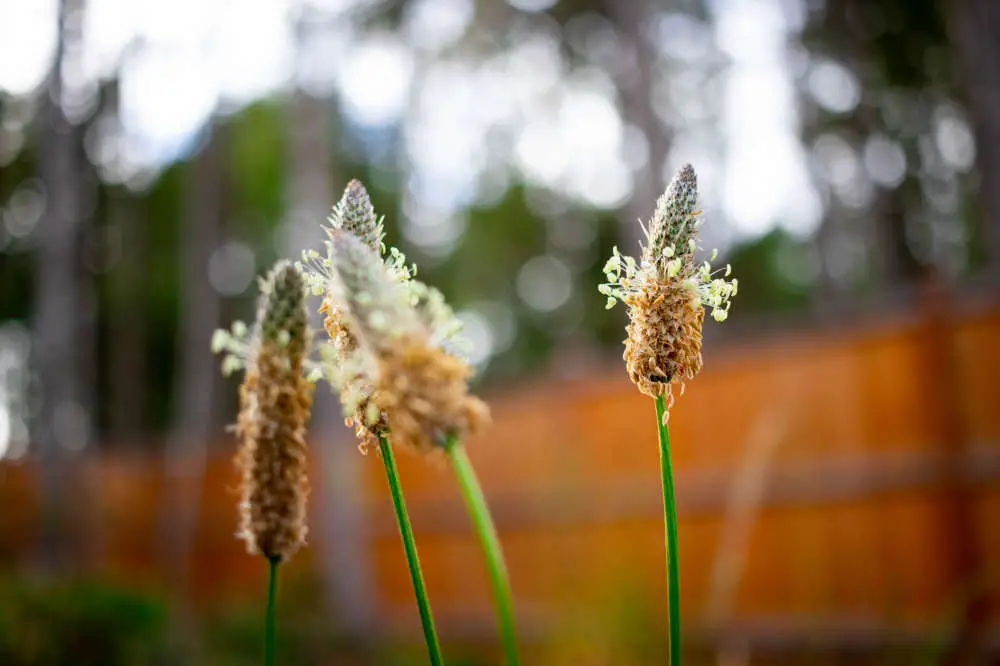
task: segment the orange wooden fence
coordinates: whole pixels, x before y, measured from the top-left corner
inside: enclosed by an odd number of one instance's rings
[[[1000,308],[988,307],[937,318],[920,316],[840,331],[781,336],[755,345],[707,350],[705,370],[678,401],[671,419],[680,513],[681,600],[691,630],[711,636],[718,627],[752,641],[779,641],[810,635],[862,642],[885,636],[917,637],[957,616],[975,599],[966,620],[996,625],[1000,555]],[[495,422],[488,434],[468,445],[501,533],[526,639],[579,630],[588,617],[644,611],[655,624],[665,615],[662,515],[652,401],[637,393],[617,365],[584,380],[544,382],[490,398]],[[461,636],[493,631],[485,575],[453,480],[443,462],[400,455],[400,468],[430,593],[445,635]],[[89,526],[101,532],[94,564],[109,575],[129,581],[161,579],[156,536],[163,491],[161,462],[118,456],[87,463]],[[235,540],[235,479],[227,453],[209,457],[190,573],[202,598],[257,598],[261,567]],[[364,477],[356,510],[361,522],[357,545],[369,578],[368,593],[379,625],[415,635],[419,628],[380,463],[372,453],[359,465]],[[37,524],[28,466],[0,465],[0,562],[23,559]],[[288,568],[313,569],[324,556],[324,540],[314,535],[313,544]],[[316,507],[331,495],[319,468],[314,475]]]

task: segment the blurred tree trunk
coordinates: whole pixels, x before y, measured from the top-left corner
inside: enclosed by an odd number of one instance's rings
[[[871,209],[875,223],[868,254],[870,263],[874,265],[883,289],[892,289],[911,284],[921,276],[922,266],[911,246],[908,231],[908,221],[914,210],[919,210],[923,205],[919,181],[907,175],[897,186],[888,188],[876,185],[875,202]],[[855,14],[854,24],[844,15],[835,23],[841,31],[850,65],[856,71],[865,71],[864,63],[874,60],[870,44],[858,35],[858,20],[873,20],[874,13],[861,11],[863,0],[852,0],[847,3],[846,11]],[[879,131],[883,124],[877,104],[863,102],[849,121],[849,126],[862,137],[866,138]],[[919,159],[914,145],[911,150],[906,150],[908,162],[912,164]],[[864,32],[869,35],[876,28],[868,27]],[[905,140],[900,140],[906,149]]]
[[[866,248],[866,267],[882,289],[893,289],[912,283],[921,274],[921,264],[915,255],[907,233],[907,222],[914,209],[922,206],[918,182],[910,176],[894,187],[875,186],[875,200],[863,217],[872,224],[849,224],[848,215],[841,206],[829,206],[824,224],[837,226],[840,233],[850,233]],[[826,4],[822,29],[818,36],[824,49],[830,52],[859,78],[866,93],[853,113],[838,121],[837,128],[857,138],[855,148],[859,149],[868,137],[882,130],[884,123],[878,101],[870,95],[881,92],[887,84],[873,81],[873,63],[881,62],[881,55],[870,38],[882,29],[883,13],[865,0],[836,0]],[[825,302],[831,295],[819,289],[817,296]],[[912,162],[919,157],[907,150],[907,158]],[[823,235],[829,236],[832,230],[827,229]]]
[[[652,97],[657,67],[657,53],[647,33],[651,18],[650,3],[646,0],[623,2],[619,0],[605,0],[605,13],[621,36],[624,50],[623,66],[617,77],[624,120],[641,131],[646,139],[648,150],[648,161],[646,167],[637,173],[632,194],[623,211],[625,218],[621,238],[622,247],[633,254],[644,237],[637,221],[641,219],[645,222],[651,216],[656,200],[666,186],[663,173],[670,146],[670,138],[667,129],[654,108]]]
[[[818,258],[818,274],[816,287],[812,290],[811,305],[813,314],[820,319],[831,319],[846,306],[848,300],[846,290],[837,268],[836,257],[839,243],[838,238],[846,224],[845,213],[837,203],[831,202],[825,211],[824,216],[813,238]]]
[[[909,209],[907,205],[908,194],[920,201],[920,191],[913,192],[915,188],[919,188],[918,184],[911,180],[906,180],[897,187],[890,189],[878,188],[873,213],[877,224],[874,241],[877,252],[870,252],[879,272],[883,286],[891,289],[914,283],[922,274],[923,266],[914,253],[908,238],[908,225]]]
[[[41,387],[41,408],[33,435],[38,454],[40,491],[43,519],[38,562],[43,569],[58,570],[77,560],[69,548],[79,542],[68,533],[74,524],[67,499],[74,496],[71,456],[89,443],[91,420],[86,372],[89,366],[86,355],[92,351],[93,334],[84,328],[94,322],[94,313],[84,309],[93,306],[93,292],[82,266],[81,248],[85,229],[85,214],[83,204],[84,162],[80,133],[67,118],[62,107],[63,93],[62,73],[68,44],[75,37],[73,27],[80,3],[64,0],[59,3],[57,42],[41,116],[38,163],[38,172],[47,197],[47,204],[38,231],[35,306],[33,318],[35,353]]]
[[[994,0],[952,0],[947,5],[949,12],[949,30],[976,140],[976,160],[980,178],[981,219],[988,252],[989,269],[995,274],[1000,273],[1000,70],[996,67],[1000,59],[1000,5]]]
[[[315,396],[311,439],[321,445],[313,448],[322,469],[322,494],[315,506],[317,533],[323,549],[321,564],[331,610],[345,631],[357,641],[370,637],[373,619],[371,575],[367,554],[361,466],[365,461],[358,453],[342,423],[340,405],[329,390],[317,390]],[[329,100],[313,97],[300,90],[295,93],[289,109],[289,180],[287,184],[291,206],[290,224],[296,229],[311,230],[308,234],[291,233],[292,238],[308,238],[308,247],[319,248],[324,236],[320,227],[327,217],[336,197],[332,182],[338,182],[338,191],[347,181],[335,176],[336,169],[332,159],[331,118],[334,108]],[[300,48],[309,35],[308,30],[322,26],[307,21],[308,14],[296,24]],[[315,327],[322,331],[319,314],[312,313]]]
[[[110,427],[113,440],[135,447],[142,436],[146,421],[146,352],[147,326],[144,294],[147,288],[145,277],[148,253],[147,219],[144,214],[144,203],[126,191],[110,194],[108,202],[109,222],[119,235],[122,252],[121,259],[110,276],[112,306],[109,312],[109,348],[113,351],[108,356],[110,367]]]
[[[201,499],[208,440],[212,436],[221,383],[219,370],[210,350],[211,337],[220,320],[220,296],[210,281],[208,269],[210,258],[220,244],[224,169],[224,141],[217,126],[210,121],[202,150],[196,154],[187,168],[184,210],[180,239],[181,273],[181,307],[177,338],[177,356],[173,395],[173,421],[166,458],[167,483],[163,519],[164,554],[175,585],[187,586],[189,558],[194,539]]]

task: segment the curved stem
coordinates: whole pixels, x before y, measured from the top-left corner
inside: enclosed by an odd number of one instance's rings
[[[391,446],[385,437],[380,437],[379,442],[381,457],[384,465],[406,558],[409,569],[430,661],[433,666],[442,666],[443,660],[420,565],[414,537],[405,502]]]
[[[670,450],[670,439],[668,427],[664,420],[665,412],[665,398],[661,395],[656,398],[656,409],[664,510],[669,612],[669,638],[670,666],[681,666],[681,630],[680,617],[677,518]]]
[[[484,497],[471,463],[464,449],[456,440],[455,436],[449,436],[445,443],[445,448],[456,474],[466,506],[483,549],[490,579],[502,642],[508,666],[515,666],[519,663],[512,597],[508,574],[497,534]]]
[[[278,567],[281,558],[273,557],[268,557],[268,582],[267,605],[265,627],[265,666],[273,666],[275,658],[276,610]]]

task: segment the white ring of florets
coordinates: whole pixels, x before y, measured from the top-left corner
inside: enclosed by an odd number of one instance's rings
[[[631,294],[638,292],[641,285],[647,282],[678,279],[688,286],[697,303],[711,309],[711,316],[720,323],[727,318],[732,298],[737,294],[738,282],[735,278],[727,280],[732,271],[731,265],[713,270],[711,264],[717,257],[718,251],[713,249],[709,259],[696,266],[692,257],[697,244],[692,240],[685,252],[679,256],[675,245],[666,245],[662,255],[669,260],[665,264],[665,275],[661,275],[653,263],[646,261],[638,262],[632,257],[620,254],[618,248],[614,246],[612,256],[606,263],[603,269],[607,282],[599,285],[599,292],[607,297],[606,308],[610,309],[620,300],[628,304]]]

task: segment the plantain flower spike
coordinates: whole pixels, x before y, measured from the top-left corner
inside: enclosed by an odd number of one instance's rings
[[[331,298],[343,308],[349,329],[359,345],[337,383],[347,415],[363,410],[368,420],[383,419],[385,428],[392,433],[394,442],[422,451],[429,451],[442,444],[449,435],[461,437],[479,430],[488,420],[488,409],[482,401],[469,394],[468,385],[471,369],[467,362],[441,344],[454,317],[438,292],[419,283],[400,281],[388,270],[378,255],[356,237],[346,234],[335,234],[331,241],[331,257],[336,277],[331,288]],[[353,381],[359,376],[366,377],[364,382]]]
[[[713,249],[710,259],[701,263],[695,261],[702,212],[697,209],[697,176],[690,164],[685,164],[675,175],[658,201],[651,221],[644,229],[646,240],[639,263],[615,250],[604,268],[607,281],[598,288],[607,298],[607,307],[611,309],[619,299],[628,307],[627,337],[623,356],[629,376],[642,393],[654,397],[665,395],[670,406],[673,401],[672,385],[678,383],[683,393],[684,382],[694,378],[702,366],[702,330],[705,308],[709,308],[714,319],[720,322],[725,320],[738,285],[736,278],[727,280],[731,272],[731,266],[713,272],[711,263],[718,253]]]
[[[329,337],[329,343],[320,347],[325,367],[334,370],[340,383],[348,383],[361,387],[353,393],[363,392],[363,387],[367,385],[362,369],[352,356],[358,347],[358,342],[347,328],[343,311],[331,297],[329,286],[334,277],[331,255],[331,238],[342,233],[353,235],[374,252],[380,254],[384,247],[383,241],[384,233],[382,221],[376,215],[367,191],[360,181],[351,179],[328,218],[329,227],[323,227],[329,237],[325,242],[327,251],[325,256],[314,250],[303,251],[303,261],[297,264],[313,294],[322,297],[320,313],[324,315],[323,326]],[[377,437],[384,429],[383,419],[374,418],[369,428],[363,412],[347,416],[347,425],[355,427],[362,451],[370,444],[377,443]],[[349,381],[345,378],[354,373]],[[368,405],[362,404],[362,411]]]
[[[405,315],[413,326],[423,325],[430,334],[431,343],[457,356],[466,352],[466,342],[456,334],[461,325],[438,291],[414,279],[416,267],[407,265],[405,257],[399,250],[385,245],[382,219],[376,216],[367,191],[359,181],[352,179],[328,219],[325,256],[315,251],[304,251],[301,267],[313,293],[323,297],[320,312],[325,315],[324,326],[331,343],[321,347],[327,377],[342,393],[347,425],[354,428],[362,452],[377,444],[379,436],[386,434],[388,427],[386,416],[370,398],[374,390],[374,357],[368,349],[362,349],[357,336],[363,334],[357,328],[379,327],[381,319],[394,312],[397,318]],[[346,274],[342,276],[335,271],[334,240],[339,236],[351,236],[361,241],[359,246],[369,250],[364,255],[367,260],[374,254],[379,262],[342,261]],[[371,317],[352,328],[348,326],[345,308],[349,308],[351,299],[367,299],[373,294],[389,294],[399,301],[391,307],[360,303],[354,306],[370,305]],[[351,267],[366,266],[371,270],[371,275],[350,275]],[[339,290],[336,285],[345,283],[355,286]],[[341,248],[342,253],[353,250]]]
[[[240,389],[240,410],[235,428],[241,443],[235,462],[241,473],[240,527],[239,536],[245,541],[249,552],[262,554],[271,560],[287,560],[304,544],[307,532],[306,507],[308,493],[306,427],[311,408],[312,385],[303,372],[310,341],[305,300],[306,293],[302,275],[293,264],[283,261],[277,263],[260,285],[261,293],[245,376]]]
[[[384,234],[382,220],[377,218],[368,192],[361,182],[355,179],[349,182],[339,202],[335,205],[331,214],[328,219],[333,231],[345,231],[355,236],[376,253],[381,253]]]

